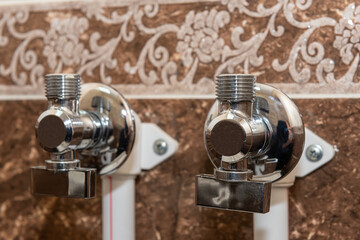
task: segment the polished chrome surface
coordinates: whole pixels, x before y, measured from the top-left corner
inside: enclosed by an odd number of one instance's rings
[[[251,180],[253,176],[253,172],[250,170],[233,170],[221,168],[217,168],[215,169],[214,170],[214,176],[219,180],[231,182],[238,182],[247,180]]]
[[[255,79],[255,75],[237,74],[223,74],[216,77],[217,82],[216,87],[216,96],[217,100],[224,102],[252,101],[254,97],[255,93],[254,89]]]
[[[126,100],[121,94],[114,89],[103,84],[95,83],[82,84],[82,93],[79,102],[79,106],[82,111],[90,112],[97,115],[102,126],[108,126],[107,128],[103,128],[98,144],[88,149],[81,150],[79,156],[80,159],[84,159],[84,163],[86,166],[97,167],[99,175],[105,175],[110,174],[118,169],[127,159],[132,149],[135,138],[135,122],[133,112]]]
[[[84,85],[80,97],[80,76],[76,74],[51,74],[45,76],[46,88],[46,94],[49,104],[48,109],[40,115],[35,125],[36,135],[41,146],[50,153],[50,159],[45,161],[45,167],[32,167],[32,192],[36,194],[53,195],[67,197],[94,197],[95,177],[97,168],[100,175],[110,174],[120,167],[127,159],[133,147],[135,135],[135,128],[134,117],[131,109],[122,95],[110,87],[102,84],[93,83]],[[74,155],[77,150],[78,156]]]
[[[50,170],[43,166],[36,167],[31,167],[31,193],[38,195],[45,195],[62,197],[77,198],[91,198],[95,197],[96,179],[96,169],[86,168],[82,168],[78,167],[72,170],[64,171],[56,171]]]
[[[267,157],[270,164],[276,160],[277,160],[276,169],[271,173],[259,173],[255,175],[258,179],[275,181],[282,178],[292,171],[298,162],[302,154],[305,138],[305,132],[301,115],[297,107],[289,97],[279,90],[268,85],[262,84],[256,84],[255,88],[256,93],[254,113],[263,117],[272,128],[271,142],[268,149],[266,149],[264,156]],[[259,165],[255,164],[255,168],[261,168],[261,162]]]
[[[197,196],[201,195],[205,199],[207,193],[211,199],[216,188],[220,187],[222,192],[238,192],[223,201],[237,201],[243,205],[245,198],[261,205],[258,199],[270,199],[270,192],[265,192],[265,188],[252,188],[253,184],[265,183],[270,184],[284,177],[295,167],[301,156],[305,137],[303,124],[300,113],[292,100],[279,90],[267,85],[255,83],[255,76],[239,74],[226,74],[217,76],[217,100],[212,107],[205,123],[204,134],[205,146],[209,157],[215,168],[214,174],[211,178],[201,175],[197,176],[198,181]],[[234,210],[240,210],[249,211],[247,206],[240,207],[229,203],[228,208],[234,205]],[[254,205],[254,209],[264,209],[260,211],[266,213],[266,209]],[[220,207],[214,203],[208,202],[207,206]],[[236,189],[236,183],[242,186]],[[201,193],[198,191],[206,191]]]
[[[45,90],[46,95],[47,99],[58,99],[56,100],[63,99],[79,99],[80,95],[80,82],[81,80],[80,75],[76,74],[47,74],[45,78],[46,87]]]
[[[40,145],[47,151],[60,153],[68,151],[70,149],[76,149],[79,144],[82,140],[82,134],[84,127],[79,115],[66,107],[59,107],[54,105],[40,115],[35,125],[36,135]]]
[[[240,211],[250,212],[265,213],[269,211],[270,205],[271,183],[263,181],[248,181],[232,182],[219,180],[211,175],[204,174],[196,177],[196,181],[195,185],[196,189],[195,201],[198,206]]]
[[[45,160],[45,165],[46,169],[60,171],[67,170],[71,170],[80,167],[80,161],[77,159],[75,159],[75,152],[74,150],[64,153],[60,154],[54,153],[50,153],[50,158],[49,160]]]
[[[252,101],[235,103],[227,101],[225,103],[220,101],[215,102],[210,111],[207,118],[204,131],[205,139],[205,145],[210,159],[216,168],[222,168],[223,162],[234,163],[246,161],[245,166],[251,165],[251,169],[254,173],[254,178],[273,181],[280,179],[290,172],[295,166],[301,157],[304,141],[304,128],[300,113],[292,100],[279,90],[267,85],[261,84],[254,84],[255,94]],[[238,106],[235,110],[232,106],[246,105],[250,102],[252,106],[252,116],[248,116],[248,112],[241,111]],[[263,167],[270,165],[273,170],[271,172]],[[259,160],[264,158],[265,156],[267,160]],[[269,165],[263,162],[269,161]],[[228,108],[222,107],[227,104]],[[276,167],[273,166],[276,160]]]

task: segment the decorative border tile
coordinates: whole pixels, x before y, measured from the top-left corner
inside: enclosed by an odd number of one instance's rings
[[[315,14],[312,7],[311,17],[307,17],[306,13],[313,5],[312,0],[280,0],[273,3],[249,3],[245,0],[228,0],[195,2],[186,0],[140,1],[75,1],[57,0],[52,2],[34,1],[7,1],[0,3],[0,54],[6,55],[0,61],[0,94],[2,99],[22,96],[30,98],[43,95],[43,74],[50,72],[75,72],[82,74],[84,81],[98,81],[112,85],[126,95],[166,97],[177,96],[198,97],[212,95],[214,91],[214,77],[221,73],[253,73],[258,75],[259,82],[268,82],[291,95],[308,94],[309,97],[321,94],[334,94],[360,96],[360,84],[357,79],[357,72],[360,58],[360,7],[352,3],[332,14],[327,15]],[[337,66],[341,66],[341,71],[337,71]],[[324,37],[319,36],[319,32],[323,33]]]

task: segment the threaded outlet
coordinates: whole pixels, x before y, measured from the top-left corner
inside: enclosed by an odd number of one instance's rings
[[[81,81],[80,75],[76,74],[48,74],[45,76],[46,88],[46,97],[49,99],[58,99],[75,100],[79,99],[80,95],[80,79]]]
[[[254,75],[242,74],[221,74],[216,77],[217,81],[216,82],[216,98],[221,101],[229,101],[233,102],[248,101],[253,101],[255,94],[255,89],[254,89],[256,78]]]

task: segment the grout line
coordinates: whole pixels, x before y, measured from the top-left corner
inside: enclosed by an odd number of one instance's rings
[[[334,99],[332,98],[339,99],[347,99],[345,98],[353,99],[360,98],[360,93],[351,93],[345,94],[347,93],[339,94],[320,94],[316,93],[306,94],[297,93],[295,94],[287,94],[290,98],[295,99]]]
[[[123,94],[128,99],[215,99],[215,94],[197,94],[199,95],[193,94],[158,94],[160,95],[152,94],[147,95],[135,94]],[[360,98],[360,93],[355,93],[353,94],[287,94],[290,98],[295,99],[355,99]],[[0,95],[0,101],[11,101],[32,100],[46,100],[46,97],[42,95],[20,95],[14,94],[16,95]]]
[[[46,100],[46,97],[42,95],[19,95],[13,94],[15,95],[0,95],[0,101],[13,101],[30,100]]]
[[[191,95],[185,95],[187,94],[181,95],[174,94],[162,95],[139,95],[125,94],[125,97],[129,99],[214,99],[216,98],[215,94]],[[360,94],[355,93],[357,94],[287,94],[290,98],[295,99],[334,99],[332,98],[339,99],[348,98],[352,99],[356,98],[360,98]]]

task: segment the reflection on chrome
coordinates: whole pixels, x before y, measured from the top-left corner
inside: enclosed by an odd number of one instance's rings
[[[48,100],[48,109],[40,115],[35,125],[36,135],[41,146],[50,153],[50,159],[45,161],[45,166],[31,167],[31,189],[33,194],[60,196],[60,197],[91,198],[95,196],[96,172],[102,175],[110,174],[120,167],[126,160],[133,146],[135,135],[135,127],[134,118],[130,107],[122,95],[110,87],[102,84],[91,83],[80,86],[80,76],[76,74],[49,74],[45,76],[46,84],[46,96]]]
[[[300,159],[304,142],[304,128],[300,113],[292,100],[279,90],[265,84],[255,84],[255,75],[237,74],[225,74],[217,76],[216,86],[217,100],[212,107],[205,123],[204,136],[205,146],[209,157],[215,168],[214,175],[197,175],[197,204],[202,206],[222,208],[220,202],[204,200],[215,192],[219,192],[220,185],[226,188],[220,191],[227,193],[229,189],[237,189],[238,194],[230,194],[226,201],[235,202],[239,204],[228,204],[225,209],[248,211],[252,209],[259,209],[263,212],[267,212],[270,199],[270,187],[272,182],[281,179],[291,171]],[[240,203],[245,199],[249,200],[244,194],[251,196],[253,204],[257,203],[263,206],[248,206]],[[241,185],[241,189],[223,183],[225,182]],[[221,183],[219,185],[208,184],[212,181]],[[225,197],[220,200],[225,201]],[[201,188],[206,186],[206,189]]]
[[[226,188],[219,188],[218,194],[219,195],[213,198],[212,199],[214,204],[216,205],[220,205],[224,202],[229,200],[230,194],[230,190]]]

